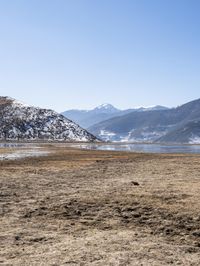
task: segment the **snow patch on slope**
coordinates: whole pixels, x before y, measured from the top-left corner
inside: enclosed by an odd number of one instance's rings
[[[200,144],[200,136],[192,136],[189,141],[189,144]]]
[[[99,136],[99,137],[105,141],[112,141],[116,134],[114,132],[103,130],[101,130]]]
[[[36,107],[30,106],[18,101],[8,97],[0,97],[3,101],[3,102],[7,101],[7,105],[0,105],[0,139],[13,140],[36,140],[40,139],[45,140],[73,141],[93,141],[97,139],[91,134],[70,120],[52,110],[43,109]]]

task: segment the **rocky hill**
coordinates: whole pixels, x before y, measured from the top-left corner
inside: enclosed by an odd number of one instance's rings
[[[78,125],[62,115],[55,112],[55,111],[26,105],[13,99],[9,97],[0,97],[0,140],[39,140],[72,141],[85,141],[87,142],[96,140],[96,137],[89,133]]]

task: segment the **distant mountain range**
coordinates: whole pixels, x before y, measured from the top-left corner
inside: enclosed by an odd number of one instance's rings
[[[144,108],[146,107],[141,107],[137,108],[122,110],[115,108],[113,105],[109,104],[103,104],[91,110],[77,110],[75,109],[62,112],[63,113],[61,114],[77,123],[81,126],[85,128],[88,128],[94,125],[103,121],[117,116],[121,116],[132,112],[140,112],[152,110],[165,110],[169,108],[162,106],[155,106]]]
[[[0,97],[0,140],[39,140],[62,141],[81,141],[92,142],[101,139],[105,141],[136,142],[167,143],[181,143],[200,144],[200,99],[195,100],[175,108],[169,108],[161,106],[157,106],[145,108],[144,107],[124,110],[120,110],[109,104],[104,104],[92,110],[70,110],[63,113],[68,116],[68,118],[52,110],[29,106],[9,97]],[[79,126],[79,124],[88,129],[86,130]]]
[[[141,142],[151,142],[174,143],[200,143],[200,99],[190,102],[176,108],[168,109],[148,110],[140,112],[136,111],[131,111],[124,115],[116,116],[107,120],[95,124],[88,128],[89,131],[97,136],[102,139],[108,141],[118,141]]]
[[[52,110],[44,109],[26,105],[15,100],[9,97],[0,97],[0,140],[39,140],[72,141],[95,141],[96,139],[94,136],[70,120]]]

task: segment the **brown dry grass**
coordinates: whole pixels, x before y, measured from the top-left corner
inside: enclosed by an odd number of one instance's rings
[[[125,153],[121,152],[87,151],[59,148],[52,145],[47,148],[55,152],[48,156],[21,160],[0,162],[0,183],[1,187],[0,196],[1,209],[0,228],[0,265],[159,265],[200,265],[200,155],[169,155]]]

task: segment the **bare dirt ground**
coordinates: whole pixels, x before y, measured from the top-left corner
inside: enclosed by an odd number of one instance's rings
[[[72,149],[49,147],[47,148],[55,152],[47,156],[0,162],[0,265],[50,265],[54,266],[67,265],[114,265],[200,265],[200,155],[141,154],[121,152],[91,151],[84,151]]]

